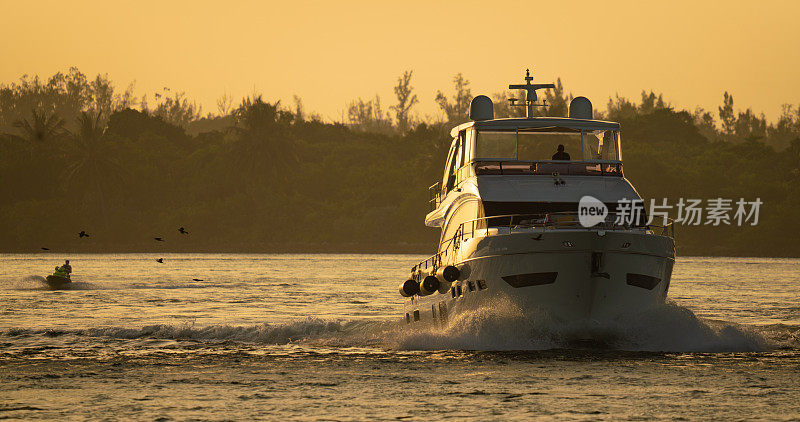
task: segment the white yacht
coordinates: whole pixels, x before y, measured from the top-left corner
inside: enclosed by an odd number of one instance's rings
[[[619,123],[594,120],[590,101],[582,96],[571,100],[568,117],[534,117],[537,90],[555,87],[551,84],[533,84],[528,72],[525,84],[508,87],[526,90],[526,100],[516,105],[525,107],[527,117],[494,119],[493,103],[486,95],[473,98],[470,109],[470,121],[455,127],[442,181],[431,186],[432,209],[424,221],[428,226],[442,228],[437,254],[413,267],[409,279],[400,285],[400,294],[405,297],[405,322],[410,325],[430,323],[443,324],[460,312],[474,312],[494,306],[507,306],[509,298],[522,312],[543,312],[558,321],[583,323],[604,322],[626,317],[665,302],[675,257],[672,221],[665,218],[648,225],[644,213],[628,219],[621,218],[620,203],[642,199],[623,173]],[[598,208],[595,224],[584,224],[578,206],[587,200]]]

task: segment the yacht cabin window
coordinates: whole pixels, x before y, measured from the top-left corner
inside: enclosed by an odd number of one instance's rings
[[[463,130],[459,135],[457,140],[457,144],[455,154],[454,156],[453,175],[457,169],[463,166],[465,154],[464,155],[465,134]]]
[[[462,166],[472,161],[473,158],[475,130],[472,128],[465,130],[465,138],[464,151],[463,158],[461,162],[461,166]]]
[[[559,145],[564,145],[565,152],[569,153],[571,161],[582,161],[599,160],[620,161],[618,131],[604,130],[584,131],[561,128],[538,128],[534,129],[519,129],[511,131],[478,131],[474,148],[474,160],[541,161],[551,160]]]
[[[454,188],[456,181],[456,171],[465,163],[466,153],[465,155],[466,131],[461,130],[457,138],[453,140],[445,169],[445,173],[443,178],[442,189],[445,194]]]

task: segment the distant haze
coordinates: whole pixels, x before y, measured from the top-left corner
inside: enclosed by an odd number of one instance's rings
[[[736,108],[749,107],[775,121],[783,103],[800,103],[800,49],[797,23],[800,1],[663,2],[606,1],[572,2],[565,8],[561,2],[508,1],[403,2],[349,1],[212,2],[142,1],[127,3],[100,1],[0,1],[5,17],[0,33],[0,81],[8,83],[27,73],[47,76],[75,65],[88,74],[107,72],[120,88],[135,80],[137,94],[152,93],[165,86],[183,91],[203,106],[203,112],[216,112],[216,99],[226,92],[237,99],[254,92],[290,103],[294,93],[302,97],[307,110],[319,112],[325,119],[340,120],[348,100],[380,94],[386,107],[393,101],[392,85],[403,70],[415,70],[413,84],[421,100],[414,110],[418,116],[439,115],[434,99],[436,89],[452,86],[452,76],[461,71],[472,83],[472,93],[495,93],[520,80],[526,67],[532,66],[537,81],[550,82],[561,76],[568,92],[589,97],[599,109],[615,94],[638,99],[641,89],[663,92],[666,100],[679,107],[701,106],[715,114],[724,90],[734,94]]]

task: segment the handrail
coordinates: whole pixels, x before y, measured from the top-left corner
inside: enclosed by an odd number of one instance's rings
[[[623,160],[593,159],[588,159],[582,160],[578,159],[574,160],[556,160],[552,159],[532,160],[523,160],[503,158],[473,158],[467,163],[472,164],[484,162],[495,162],[518,163],[526,163],[530,164],[539,163],[552,163],[557,164],[561,163],[568,164],[623,164]]]
[[[480,159],[470,162],[475,169],[475,174],[479,176],[484,175],[552,175],[555,171],[563,175],[596,176],[623,176],[623,162],[615,160],[514,160],[492,159]]]
[[[557,212],[533,214],[511,214],[482,217],[462,222],[457,230],[456,234],[466,235],[466,226],[470,226],[470,233],[473,237],[477,229],[485,230],[488,237],[490,227],[506,227],[510,229],[542,227],[544,229],[575,228],[584,228],[588,230],[617,230],[646,229],[655,232],[655,229],[661,229],[662,236],[674,237],[674,220],[667,217],[667,224],[616,224],[616,213],[609,213],[605,221],[588,228],[582,226],[579,222],[578,213],[571,211]],[[493,226],[487,223],[493,219],[506,219],[510,221],[506,224]],[[487,221],[484,227],[476,226],[480,221]],[[557,217],[568,217],[568,219]],[[517,224],[514,223],[517,218]]]
[[[428,203],[432,205],[432,209],[436,209],[438,207],[441,193],[440,190],[440,182],[437,182],[429,187],[429,199]]]
[[[616,224],[616,213],[609,213],[605,221],[588,228],[582,226],[579,222],[578,213],[570,211],[535,214],[513,214],[483,217],[465,221],[460,224],[452,237],[440,243],[438,253],[412,267],[412,273],[424,269],[434,269],[441,265],[442,255],[446,256],[451,247],[454,253],[460,246],[460,242],[473,237],[478,233],[485,230],[485,236],[490,237],[489,229],[507,227],[508,233],[497,232],[494,236],[511,235],[514,229],[542,227],[542,231],[578,228],[587,231],[642,230],[648,230],[658,235],[674,239],[674,219],[667,218],[667,224]],[[509,218],[508,224],[498,225],[489,225],[491,219]],[[480,226],[480,222],[485,222],[484,228]],[[514,224],[515,218],[519,218],[518,223]],[[610,222],[608,217],[614,217]]]
[[[623,161],[615,160],[523,160],[500,159],[474,159],[456,170],[457,174],[456,184],[465,178],[460,174],[465,167],[470,167],[473,171],[467,172],[467,176],[503,175],[562,176],[572,175],[585,176],[623,176]],[[429,192],[429,203],[433,211],[440,205],[443,197],[440,182],[436,182],[428,188]],[[561,166],[554,168],[539,169],[538,165]],[[596,166],[599,168],[588,170],[587,166]],[[497,168],[487,167],[493,165]]]

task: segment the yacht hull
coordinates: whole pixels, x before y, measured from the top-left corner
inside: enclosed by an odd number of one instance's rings
[[[665,302],[674,262],[674,244],[671,238],[642,231],[636,232],[558,231],[546,233],[520,233],[472,238],[461,242],[455,252],[448,253],[443,259],[443,265],[454,265],[462,270],[459,279],[430,296],[416,297],[406,303],[406,320],[409,324],[429,322],[444,323],[460,313],[485,311],[496,306],[508,306],[509,300],[521,313],[544,313],[552,320],[570,324],[587,325],[602,324],[630,316]]]

